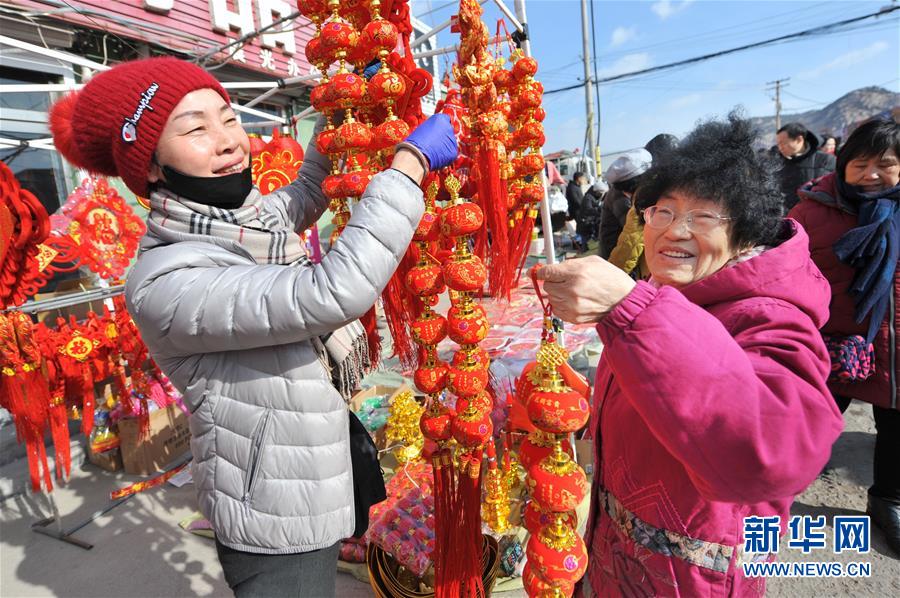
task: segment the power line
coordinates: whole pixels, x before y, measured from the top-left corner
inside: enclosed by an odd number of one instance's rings
[[[598,79],[593,83],[596,85],[656,72],[684,66],[738,52],[774,44],[798,38],[831,33],[837,33],[834,30],[846,25],[881,16],[900,10],[900,6],[894,6],[884,8],[877,12],[833,23],[812,28],[802,31],[728,49],[666,64]],[[583,87],[584,83],[573,85],[543,92],[545,96]]]

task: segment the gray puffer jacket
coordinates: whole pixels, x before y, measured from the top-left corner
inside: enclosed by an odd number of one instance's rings
[[[421,190],[403,174],[389,170],[374,177],[340,238],[320,264],[303,266],[259,265],[240,246],[224,239],[168,232],[165,239],[149,232],[125,287],[128,306],[154,359],[182,393],[189,409],[194,476],[200,507],[223,544],[241,551],[271,554],[306,552],[325,547],[351,535],[355,526],[347,406],[333,385],[310,340],[336,329],[363,315],[375,302],[397,266],[424,211]],[[317,185],[327,171],[324,160],[311,147],[297,181],[267,197],[267,206],[283,226],[300,232],[316,221],[328,203]]]

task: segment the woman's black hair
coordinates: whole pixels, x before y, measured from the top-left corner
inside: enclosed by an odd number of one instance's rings
[[[846,167],[853,159],[879,157],[892,148],[896,156],[900,159],[900,125],[891,120],[883,119],[872,119],[862,124],[854,130],[837,154],[836,159],[836,171],[840,177],[844,178]]]
[[[738,111],[731,111],[727,121],[713,120],[702,123],[686,136],[663,164],[652,167],[643,177],[642,183],[635,196],[635,206],[639,211],[656,203],[663,194],[676,191],[714,202],[731,218],[731,242],[735,248],[777,244],[782,226],[783,201],[775,175],[778,167],[769,155],[761,155],[752,147],[757,135],[749,121],[742,118]]]

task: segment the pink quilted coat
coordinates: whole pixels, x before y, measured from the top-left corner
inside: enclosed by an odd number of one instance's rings
[[[791,502],[818,476],[844,423],[826,386],[830,360],[818,330],[828,318],[829,286],[810,258],[807,235],[794,220],[785,220],[786,238],[780,245],[679,290],[641,282],[597,327],[605,348],[598,368],[591,428],[595,444],[595,480],[586,537],[590,559],[586,580],[596,596],[757,596],[765,593],[764,580],[743,577],[739,564],[746,561],[771,560],[772,556],[743,553],[743,517],[781,515],[782,532],[786,529]]]

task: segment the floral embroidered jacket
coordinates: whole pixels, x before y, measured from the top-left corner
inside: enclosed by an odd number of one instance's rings
[[[808,486],[825,464],[844,423],[825,384],[830,360],[818,330],[828,317],[829,286],[810,258],[807,235],[794,220],[785,220],[785,239],[777,246],[679,290],[642,282],[596,327],[605,347],[596,377],[595,398],[591,427],[595,443],[595,478],[587,536],[590,561],[586,579],[596,596],[751,596],[764,594],[764,581],[742,576],[741,562],[771,558],[743,552],[743,518],[749,516],[780,516],[782,531],[786,530],[792,498]]]

